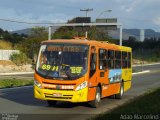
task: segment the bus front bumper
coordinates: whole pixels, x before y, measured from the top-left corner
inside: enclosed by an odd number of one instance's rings
[[[77,91],[71,90],[67,91],[69,90],[58,90],[42,89],[40,88],[35,85],[34,86],[34,97],[38,99],[45,100],[50,100],[61,101],[76,102],[86,102],[87,100],[87,98],[88,88],[84,88],[84,89]]]

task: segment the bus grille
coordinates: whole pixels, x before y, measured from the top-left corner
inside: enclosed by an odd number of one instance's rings
[[[72,99],[73,95],[63,95],[60,97],[54,97],[53,94],[45,94],[45,97],[48,98],[63,99]]]

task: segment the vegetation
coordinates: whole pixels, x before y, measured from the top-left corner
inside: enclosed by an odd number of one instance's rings
[[[56,30],[54,34],[52,34],[52,38],[55,39],[59,38],[62,39],[71,39],[75,37],[75,36],[78,37],[78,36],[81,37],[83,36],[84,38],[86,30],[88,33],[88,37],[89,39],[102,40],[107,41],[109,38],[108,34],[102,30],[98,29],[100,28],[94,27],[60,27],[60,28]]]
[[[0,49],[16,49],[20,50],[20,54],[13,54],[10,58],[15,64],[19,65],[29,63],[31,63],[31,58],[34,62],[36,58],[35,57],[38,53],[38,51],[41,41],[43,41],[47,39],[47,36],[48,34],[45,27],[34,27],[33,29],[32,27],[31,33],[32,34],[28,35],[23,34],[19,35],[15,33],[14,34],[7,32],[9,31],[2,31],[4,30],[0,29],[0,38],[5,40],[1,41],[0,42]]]
[[[31,63],[31,59],[28,58],[25,53],[19,52],[21,53],[15,53],[10,56],[10,60],[16,64],[17,65],[23,65],[27,63]]]
[[[11,79],[3,79],[5,80],[0,80],[0,88],[9,88],[16,87],[29,85],[33,85],[34,81],[32,80],[25,80]]]
[[[139,115],[146,114],[144,115],[149,114],[149,115],[154,114],[159,114],[160,109],[159,105],[160,107],[160,96],[159,98],[160,94],[160,88],[158,89],[156,89],[152,91],[147,92],[145,95],[141,96],[137,99],[133,100],[132,102],[126,103],[126,104],[116,108],[107,113],[102,114],[95,117],[96,118],[91,118],[91,120],[107,120],[105,119],[110,120],[114,119],[116,120],[121,119],[119,118],[123,116],[121,115],[133,115],[137,114]]]
[[[7,50],[12,50],[13,48],[11,43],[7,41],[3,40],[0,40],[0,49]]]
[[[12,34],[7,31],[3,31],[0,27],[0,39],[2,39],[12,43],[13,45],[18,43],[25,39],[25,38],[28,36],[24,34],[18,35],[20,34],[14,33]]]
[[[34,27],[36,28],[32,28],[31,33],[28,37],[19,43],[18,47],[22,52],[26,54],[26,56],[35,61],[35,55],[39,54],[38,53],[39,47],[40,47],[40,43],[45,40],[47,40],[48,34],[45,28],[43,27]]]
[[[156,62],[160,61],[160,38],[156,39],[157,38],[149,38],[151,39],[146,38],[144,41],[144,42],[139,41],[134,38],[135,37],[130,37],[128,41],[124,41],[123,44],[123,45],[131,47],[133,51],[133,56],[135,59],[144,60],[150,62]]]

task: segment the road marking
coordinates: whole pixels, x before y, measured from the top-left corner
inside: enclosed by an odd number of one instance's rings
[[[150,72],[150,70],[145,70],[145,71],[133,73],[131,74],[134,75],[141,74]]]
[[[160,63],[153,63],[151,64],[144,64],[136,65],[132,65],[132,67],[145,66],[155,65],[159,65]]]

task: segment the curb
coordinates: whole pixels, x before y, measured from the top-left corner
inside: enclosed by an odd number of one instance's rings
[[[30,88],[34,86],[32,85],[28,85],[26,86],[20,86],[9,88],[1,88],[0,91],[4,91],[17,89],[28,88]]]
[[[30,74],[34,74],[34,72],[15,72],[13,73],[0,73],[0,75],[23,75]]]

